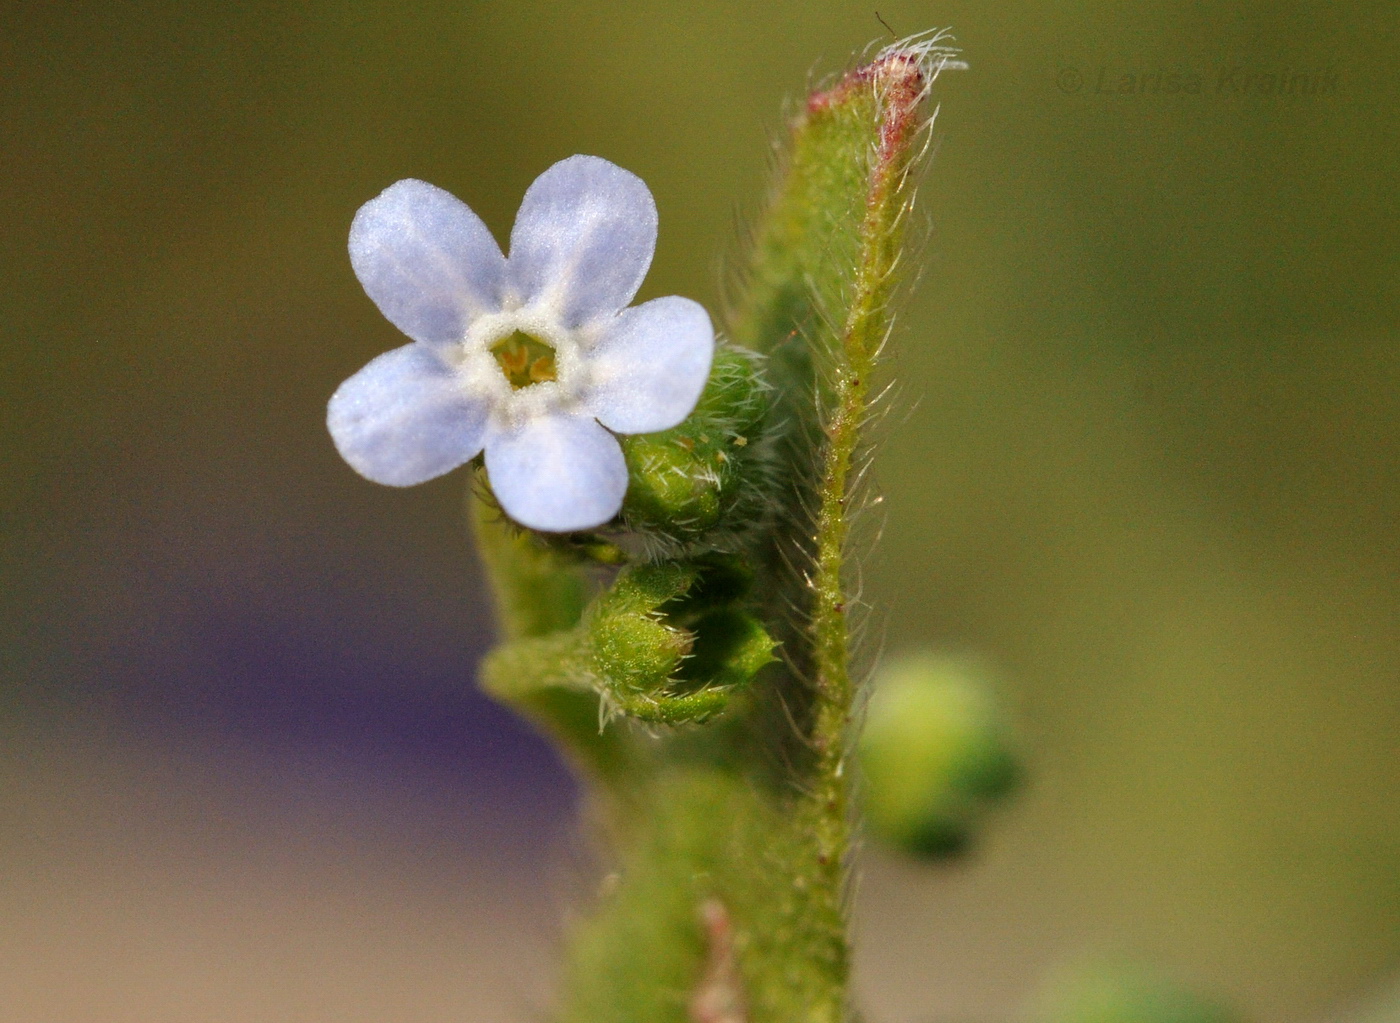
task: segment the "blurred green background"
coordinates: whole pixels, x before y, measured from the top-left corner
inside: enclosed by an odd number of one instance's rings
[[[400,338],[360,291],[344,250],[353,211],[395,179],[418,176],[456,192],[503,238],[523,190],[549,163],[576,152],[600,154],[642,175],[661,209],[660,247],[642,298],[681,292],[719,310],[723,262],[760,197],[785,104],[884,31],[870,6],[835,3],[5,4],[0,8],[0,309],[0,572],[0,1002],[16,1021],[532,1019],[546,1002],[556,923],[588,883],[587,846],[568,836],[572,794],[562,769],[529,733],[469,691],[470,671],[490,632],[463,522],[460,474],[405,492],[367,485],[339,461],[324,431],[324,403],[340,381]],[[969,650],[998,664],[1031,759],[1032,785],[960,867],[915,868],[871,849],[858,903],[860,987],[874,1023],[1007,1016],[1055,963],[1095,953],[1144,959],[1232,999],[1258,1021],[1328,1018],[1400,968],[1400,84],[1400,10],[1393,4],[882,3],[878,12],[899,33],[952,24],[973,68],[940,80],[937,152],[922,195],[924,274],[895,346],[900,398],[879,466],[887,517],[883,545],[863,567],[889,645]]]

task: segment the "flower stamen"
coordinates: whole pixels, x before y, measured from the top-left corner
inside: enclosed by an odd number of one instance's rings
[[[513,389],[519,390],[532,385],[557,380],[555,348],[518,330],[491,347],[491,352]]]

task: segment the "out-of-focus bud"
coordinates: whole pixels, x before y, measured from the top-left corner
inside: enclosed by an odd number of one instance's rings
[[[1006,725],[992,697],[985,669],[972,659],[921,653],[901,656],[883,665],[877,674],[858,750],[863,777],[862,796],[866,823],[873,834],[892,845],[920,858],[942,858],[964,850],[985,807],[1013,791],[1022,773]]]
[[[1100,965],[1063,972],[1048,983],[1037,1000],[1030,1017],[1036,1023],[1240,1023],[1241,1016],[1223,1003],[1190,990],[1162,976],[1134,967]]]

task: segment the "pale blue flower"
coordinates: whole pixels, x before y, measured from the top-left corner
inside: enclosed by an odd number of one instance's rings
[[[707,380],[714,349],[714,330],[703,306],[675,295],[628,308],[653,259],[658,213],[644,181],[602,158],[577,155],[549,167],[527,190],[513,227],[507,259],[477,215],[448,192],[416,179],[401,180],[359,209],[351,228],[349,247],[353,269],[375,305],[414,342],[381,355],[341,385],[328,404],[328,428],[344,460],[368,479],[397,487],[416,484],[446,473],[483,452],[491,488],[506,513],[525,526],[550,532],[595,528],[618,514],[628,484],[627,470],[616,434],[648,433],[673,427],[689,416]]]

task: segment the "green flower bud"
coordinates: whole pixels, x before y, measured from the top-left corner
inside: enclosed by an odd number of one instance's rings
[[[599,688],[614,710],[645,720],[668,723],[703,720],[724,709],[734,689],[746,685],[763,666],[773,660],[774,641],[757,618],[733,605],[746,594],[752,576],[734,561],[714,559],[703,563],[666,562],[628,567],[619,574],[613,586],[592,604],[583,622],[592,670]]]
[[[594,623],[590,636],[594,668],[607,675],[613,687],[648,694],[664,688],[676,674],[693,644],[693,635],[666,625],[661,620],[641,614],[624,614],[599,618]]]
[[[697,685],[734,688],[748,683],[761,668],[775,660],[773,639],[758,619],[747,613],[731,609],[721,609],[705,615],[692,626],[696,638],[693,656],[682,665],[679,678]]]
[[[767,388],[757,372],[756,357],[738,348],[721,348],[716,355],[708,385],[692,415],[679,426],[662,432],[620,438],[631,477],[621,513],[626,527],[657,544],[661,554],[673,555],[683,549],[693,550],[712,534],[733,535],[762,517],[769,477],[767,444],[762,443]]]
[[[1224,1004],[1186,989],[1167,979],[1136,968],[1099,966],[1066,972],[1048,983],[1031,1017],[1039,1023],[1238,1023],[1240,1016]]]
[[[985,806],[1013,791],[1021,772],[1007,730],[976,665],[968,660],[918,653],[891,662],[878,672],[858,750],[864,781],[862,790],[866,820],[874,833],[895,846],[920,857],[937,858],[963,851]]]

